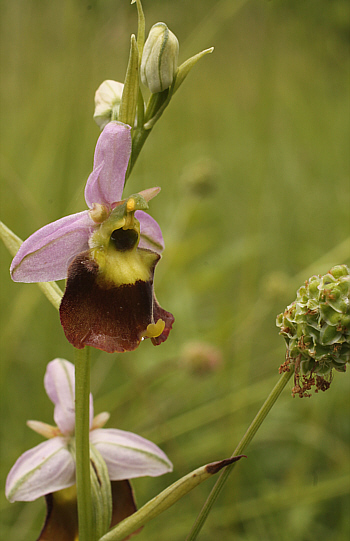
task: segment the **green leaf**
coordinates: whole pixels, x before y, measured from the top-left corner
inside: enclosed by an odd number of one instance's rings
[[[13,257],[15,256],[23,241],[14,233],[2,222],[0,222],[0,235],[6,247],[10,253]]]
[[[122,541],[129,535],[170,507],[194,488],[207,479],[218,472],[223,468],[240,459],[243,455],[239,455],[231,458],[203,466],[191,472],[174,483],[163,491],[128,518],[124,520],[116,526],[100,539],[100,541]]]

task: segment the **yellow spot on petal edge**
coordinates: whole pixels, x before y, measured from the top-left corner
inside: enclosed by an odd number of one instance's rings
[[[161,335],[164,330],[165,326],[165,322],[161,319],[157,319],[159,320],[155,323],[156,324],[152,323],[148,325],[146,330],[143,334],[143,337],[154,338],[155,338]]]

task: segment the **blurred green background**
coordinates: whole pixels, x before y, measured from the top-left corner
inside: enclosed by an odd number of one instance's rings
[[[147,29],[157,21],[165,21],[180,40],[180,61],[214,44],[216,50],[195,67],[146,143],[127,186],[126,195],[159,184],[163,191],[151,204],[151,213],[161,224],[167,247],[154,279],[160,305],[174,313],[176,322],[167,342],[156,348],[148,340],[134,353],[109,355],[95,350],[92,356],[92,384],[96,413],[105,410],[112,412],[108,426],[133,431],[158,443],[174,462],[174,472],[163,477],[138,479],[133,482],[139,506],[181,476],[202,464],[229,456],[278,377],[278,367],[284,360],[285,346],[275,327],[275,317],[295,298],[295,290],[312,274],[325,272],[336,263],[349,263],[349,3],[345,0],[192,0],[144,0]],[[84,209],[83,188],[92,167],[93,153],[99,130],[92,120],[94,92],[104,79],[124,80],[130,34],[136,31],[136,8],[126,0],[2,0],[1,5],[1,219],[23,239],[49,221]],[[290,383],[227,483],[199,537],[200,541],[233,540],[347,540],[349,535],[349,436],[349,375],[335,374],[330,390],[309,399],[291,398]],[[56,312],[35,285],[12,284],[8,273],[11,257],[1,245],[1,488],[12,465],[21,453],[43,440],[24,425],[28,418],[51,422],[53,409],[42,385],[46,364],[57,356],[73,361],[72,348],[66,343]],[[138,540],[183,541],[214,482],[209,480],[145,528]],[[0,532],[2,539],[18,541],[36,540],[45,516],[44,501],[9,504],[0,490]],[[201,369],[189,359],[188,344],[195,340],[216,347],[223,360]]]

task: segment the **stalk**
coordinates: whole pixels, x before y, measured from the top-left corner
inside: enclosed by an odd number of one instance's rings
[[[89,430],[89,406],[90,384],[90,352],[88,347],[81,349],[75,349],[75,427],[76,449],[76,476],[79,532],[79,541],[93,541],[92,522],[92,505],[91,492],[90,469]]]
[[[281,377],[267,398],[244,435],[234,451],[232,456],[236,456],[242,454],[252,440],[278,398],[294,372],[291,368],[290,372],[285,372]],[[224,485],[235,464],[233,463],[225,468],[221,473],[202,508],[189,534],[186,539],[186,541],[194,541],[197,537],[207,518],[211,509]]]

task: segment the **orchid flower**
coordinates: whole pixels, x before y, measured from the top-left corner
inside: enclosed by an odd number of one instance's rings
[[[75,386],[74,365],[63,359],[55,359],[48,364],[44,379],[45,389],[54,406],[54,419],[57,426],[53,426],[37,421],[28,421],[28,426],[49,439],[24,453],[16,462],[9,473],[6,483],[6,497],[11,501],[31,501],[46,495],[48,507],[48,518],[45,525],[46,529],[54,527],[52,523],[61,522],[56,520],[57,515],[68,513],[74,515],[74,528],[76,527],[75,464],[74,443],[75,421]],[[90,444],[100,453],[106,464],[112,485],[113,511],[114,523],[135,511],[131,489],[127,479],[145,476],[157,476],[172,471],[172,464],[162,450],[151,442],[135,434],[121,430],[101,428],[109,419],[109,414],[105,412],[93,417],[93,399],[90,393]],[[124,507],[123,517],[119,514]],[[67,501],[71,502],[65,510]]]
[[[43,227],[30,236],[21,246],[12,262],[10,270],[12,279],[19,282],[45,282],[68,278],[60,309],[61,322],[67,339],[77,348],[83,348],[86,344],[111,353],[135,350],[143,338],[150,338],[155,346],[166,340],[174,320],[172,314],[162,309],[156,300],[153,289],[154,270],[164,248],[162,233],[157,222],[144,211],[148,209],[147,202],[160,192],[160,188],[150,188],[121,201],[127,167],[131,152],[131,128],[123,123],[112,121],[104,128],[97,142],[94,159],[94,168],[87,181],[85,189],[85,198],[89,210],[67,216]]]

